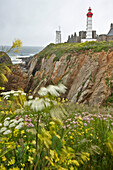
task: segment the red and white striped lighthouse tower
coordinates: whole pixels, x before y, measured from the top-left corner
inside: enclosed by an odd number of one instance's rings
[[[86,39],[92,39],[92,19],[93,13],[90,11],[92,10],[91,7],[89,7],[87,15],[87,22],[86,35]]]

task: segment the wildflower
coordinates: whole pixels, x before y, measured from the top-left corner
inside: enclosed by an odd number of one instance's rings
[[[24,124],[22,121],[20,124],[15,127],[15,129],[19,129],[23,128]]]
[[[82,120],[81,116],[79,116],[78,119],[81,120]]]
[[[58,90],[59,92],[64,94],[66,91],[67,87],[60,83],[61,84],[58,84],[59,89]]]
[[[84,123],[84,126],[87,126],[87,123]]]
[[[7,160],[8,159],[4,156],[3,155],[2,160],[3,162]]]
[[[20,122],[25,121],[23,120],[25,119],[21,118],[17,121]]]
[[[1,122],[0,124],[0,128],[2,126]]]
[[[32,121],[31,117],[30,119],[27,119],[27,121],[31,122]]]
[[[11,95],[7,95],[3,98],[7,100],[10,96]]]
[[[20,166],[25,167],[25,164],[23,163],[20,164],[22,165]]]
[[[56,87],[58,86],[50,85],[47,87],[48,92],[52,95],[56,96],[60,96],[61,95],[57,92],[56,88],[57,89]]]
[[[23,92],[20,94],[26,96],[26,93]]]
[[[16,124],[19,122],[15,119],[13,119],[11,120],[10,121],[11,124],[12,122]]]
[[[36,143],[35,139],[34,141],[33,139],[32,144],[34,144],[35,146]]]
[[[15,159],[16,158],[12,157],[11,161],[7,162],[10,164],[8,165],[13,165],[15,163]]]
[[[45,101],[45,103],[46,107],[50,107],[51,106],[50,103]]]
[[[38,92],[39,95],[41,96],[45,96],[49,93],[48,92],[47,88],[43,87],[42,86]]]
[[[31,122],[29,125],[30,127],[34,127],[34,126]]]
[[[18,96],[18,93],[15,93],[14,96]]]
[[[32,148],[32,152],[35,153],[36,153],[36,149]]]
[[[113,122],[111,124],[113,127]]]
[[[0,169],[2,170],[6,170],[6,169],[2,163],[0,166]]]
[[[67,126],[68,127],[70,127],[69,123]]]
[[[2,127],[4,128],[1,128],[0,133],[4,132],[4,131],[8,129],[6,127]]]
[[[7,130],[2,134],[7,135],[13,132],[11,130]]]
[[[33,99],[33,96],[28,96],[28,99]]]
[[[28,160],[32,165],[33,161],[33,158],[30,156],[29,156]]]
[[[15,127],[15,125],[17,124],[13,123],[9,125],[9,128]]]
[[[28,151],[29,147],[29,146],[27,146],[26,148]]]
[[[26,132],[23,130],[22,129],[21,134],[24,134]]]
[[[70,135],[70,139],[73,139],[72,135],[71,137]]]
[[[7,119],[6,117],[4,121],[9,120],[10,120],[10,117],[7,117]]]
[[[90,136],[93,136],[93,134],[90,134]]]
[[[10,125],[9,124],[9,121],[5,121],[3,125],[6,126]]]

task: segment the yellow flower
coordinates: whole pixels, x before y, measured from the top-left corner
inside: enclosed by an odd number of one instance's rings
[[[71,137],[70,135],[70,139],[73,139],[72,135]]]
[[[31,148],[30,150],[27,151],[32,152]]]
[[[12,48],[14,48],[18,47],[19,50],[22,46],[22,44],[21,40],[17,39],[15,39],[15,41],[13,43]]]
[[[8,114],[10,112],[7,111],[4,113]]]
[[[9,165],[11,165],[15,164],[15,159],[16,158],[12,157],[11,161],[8,162]]]
[[[3,165],[2,163],[0,166],[0,170],[6,170],[6,169]]]
[[[25,125],[27,125],[27,122],[24,122]]]
[[[61,98],[58,98],[58,101],[61,101]]]
[[[29,156],[28,160],[32,165],[33,161],[33,158],[30,156]]]
[[[80,117],[77,118],[80,120],[82,120],[82,118]]]
[[[65,101],[65,99],[63,97],[62,100],[63,104]]]
[[[34,141],[33,139],[32,144],[34,144],[35,146],[36,143],[35,139]]]
[[[19,133],[19,129],[15,129],[14,132],[13,131],[15,138]]]
[[[4,156],[3,155],[2,160],[3,162],[7,160],[8,159]]]
[[[90,136],[93,136],[93,134],[90,134]]]
[[[36,149],[32,148],[32,152],[35,153],[36,151]]]
[[[23,130],[22,129],[21,134],[24,134],[26,132]]]
[[[25,164],[23,163],[20,164],[22,165],[20,166],[25,167]]]
[[[86,133],[88,133],[88,131],[89,130],[85,129]]]
[[[25,134],[23,137],[27,137]]]
[[[26,147],[28,151],[29,147],[29,146]]]

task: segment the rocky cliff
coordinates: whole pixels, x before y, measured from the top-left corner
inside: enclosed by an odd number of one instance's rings
[[[88,43],[74,44],[76,45],[65,43],[67,44],[59,44],[57,45],[51,44],[48,46],[41,52],[33,57],[28,64],[28,68],[29,80],[27,88],[28,92],[30,89],[36,97],[38,89],[42,86],[46,86],[49,84],[57,84],[61,81],[67,87],[67,91],[64,97],[66,97],[70,100],[80,103],[85,103],[91,105],[102,105],[105,101],[113,92],[113,42],[86,42]]]
[[[22,71],[19,65],[13,65],[10,58],[5,52],[1,51],[0,52],[0,71],[2,71],[7,78],[8,80],[7,84],[5,81],[4,85],[2,81],[2,85],[5,87],[5,91],[13,90],[17,90],[21,88],[24,89],[25,92],[26,90],[28,79],[28,78],[27,74]],[[6,70],[5,72],[5,70],[5,65],[9,67],[11,71],[10,75]],[[2,65],[4,66],[2,69]],[[1,80],[0,82],[1,84]]]
[[[0,64],[4,63],[4,64],[8,65],[12,65],[11,59],[10,58],[5,52],[1,51],[0,52]]]

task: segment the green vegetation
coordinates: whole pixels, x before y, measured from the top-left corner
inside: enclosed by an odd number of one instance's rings
[[[108,107],[108,105],[112,107],[113,107],[113,92],[107,99],[105,102],[105,107],[107,105]]]
[[[0,102],[0,169],[3,170],[42,170],[40,169],[47,170],[53,169],[68,170],[84,170],[97,169],[101,170],[108,169],[113,169],[113,163],[112,165],[113,155],[113,114],[112,116],[113,108],[92,108],[84,105],[80,105],[76,103],[71,103],[66,99],[59,97],[60,93],[65,93],[66,87],[61,84],[57,86],[49,85],[47,88],[43,87],[38,92],[40,98],[33,98],[33,96],[29,96],[20,90],[16,91],[4,92],[1,93]]]
[[[2,58],[0,64],[0,85],[2,85],[7,82],[8,82],[6,75],[6,74],[10,74],[11,72],[11,71],[8,66],[12,65],[11,64],[11,61],[8,55],[6,54],[8,53],[12,50],[14,53],[18,53],[22,46],[22,44],[21,40],[17,39],[13,42],[13,43],[10,49],[7,50],[6,53],[2,51],[0,51],[0,58]]]
[[[113,108],[107,107],[105,108],[91,107],[81,104],[69,102],[68,99],[60,98],[60,94],[65,93],[67,88],[62,84],[56,86],[50,85],[47,87],[42,87],[38,92],[38,97],[34,97],[25,93],[21,90],[16,91],[12,90],[8,92],[1,92],[5,89],[0,86],[0,170],[70,170],[93,170],[97,169],[101,170],[108,169],[113,169]],[[49,56],[54,53],[56,54],[56,59],[53,61],[58,61],[63,54],[68,53],[67,60],[70,60],[71,56],[69,53],[79,50],[88,48],[89,45],[94,50],[95,43],[101,46],[105,47],[105,43],[110,43],[112,46],[112,42],[85,42],[87,43],[75,44],[60,44],[56,45],[52,44],[47,47],[39,54],[41,57],[45,57]],[[108,105],[113,102],[113,93],[106,102]],[[108,77],[105,82],[110,85],[111,89],[113,87],[112,83],[110,84]],[[77,97],[80,97],[81,93],[80,91]],[[70,47],[66,49],[66,45]],[[92,75],[90,75],[91,81],[92,79]],[[56,46],[58,51],[55,51]],[[84,45],[84,48],[80,47]],[[1,69],[4,71],[4,68]],[[54,51],[50,51],[54,49]]]
[[[54,44],[50,44],[43,50],[38,54],[38,57],[43,58],[43,57],[48,58],[53,54],[56,54],[56,56],[54,60],[54,61],[58,61],[62,55],[66,54],[66,53],[70,55],[70,54],[75,52],[80,53],[85,52],[83,51],[91,49],[93,54],[93,52],[98,52],[103,51],[101,50],[107,51],[110,50],[108,49],[113,50],[113,41],[107,41],[109,42],[104,41],[100,42],[92,41],[91,42],[79,43],[70,43]],[[90,56],[91,58],[91,53]]]
[[[66,59],[68,61],[70,61],[71,57],[71,55],[68,55]]]

